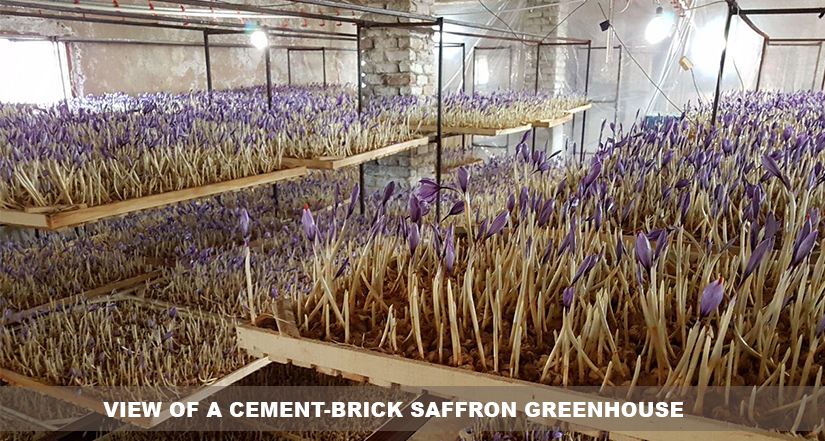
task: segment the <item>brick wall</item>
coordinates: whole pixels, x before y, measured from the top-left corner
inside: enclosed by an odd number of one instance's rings
[[[559,23],[568,13],[569,6],[563,4],[555,7],[548,7],[526,11],[524,20],[526,32],[542,35],[557,36],[567,35],[567,23],[562,23],[559,27]],[[565,81],[565,64],[566,52],[570,48],[565,46],[542,46],[540,59],[539,88],[559,91],[563,88]],[[524,88],[531,89],[535,86],[535,71],[536,51],[532,46],[525,56]],[[527,0],[526,6],[534,6],[547,5],[548,1],[536,0]]]

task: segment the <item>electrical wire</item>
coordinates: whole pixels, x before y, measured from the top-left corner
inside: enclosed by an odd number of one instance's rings
[[[610,27],[614,31],[614,35],[635,65],[639,68],[647,79],[676,110],[683,111],[685,110],[681,108],[674,102],[670,99],[660,87],[651,77],[643,67],[636,59],[633,55],[628,46],[624,44],[618,32],[616,32],[615,28],[611,22]],[[605,19],[608,19],[600,3],[597,3],[601,12]]]
[[[692,79],[695,90],[697,94],[697,98],[699,102],[700,105],[704,105],[702,97],[702,94],[698,86],[698,85],[693,68],[689,69]]]
[[[727,0],[717,0],[719,1],[714,1],[710,3],[702,5],[692,7],[683,9],[680,10],[684,11],[690,11],[700,9],[717,4],[726,3],[727,3]]]
[[[499,13],[510,12],[532,11],[533,10],[549,8],[562,6],[567,4],[580,3],[586,0],[570,0],[567,1],[535,6],[500,10]],[[457,16],[464,15],[468,15],[485,14],[485,11],[474,11],[470,12],[452,12],[446,15]]]
[[[505,25],[516,38],[524,44],[524,41],[509,24],[485,5],[481,0],[477,0],[478,3],[499,21]]]

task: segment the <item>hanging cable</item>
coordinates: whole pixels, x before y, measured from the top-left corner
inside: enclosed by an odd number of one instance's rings
[[[524,42],[520,35],[517,34],[509,24],[485,5],[481,0],[476,1],[488,12],[492,15],[499,21],[505,25],[516,38],[524,44]]]
[[[636,59],[633,55],[628,46],[624,44],[618,32],[616,32],[615,28],[611,22],[610,27],[614,30],[614,35],[630,58],[633,62],[642,72],[647,79],[667,101],[671,105],[676,109],[683,112],[685,110],[678,106],[675,102],[671,100],[659,86],[651,77],[643,67]],[[600,3],[597,3],[601,12],[605,19],[608,19]]]
[[[563,6],[564,5],[582,2],[586,0],[570,0],[567,1],[535,6],[500,10],[499,13],[512,12],[531,11],[541,9]],[[471,15],[484,14],[488,12],[482,11],[473,11],[471,12],[455,12],[445,13],[444,15],[456,16],[465,15]]]

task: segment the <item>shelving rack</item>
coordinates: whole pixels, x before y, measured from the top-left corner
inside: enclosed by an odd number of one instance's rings
[[[722,80],[724,75],[730,29],[733,16],[737,16],[755,32],[763,38],[763,47],[757,82],[757,90],[759,89],[766,50],[772,40],[768,34],[762,30],[751,20],[751,16],[799,15],[817,15],[821,20],[825,12],[825,6],[817,8],[760,8],[744,9],[740,7],[736,0],[725,0],[728,7],[724,31],[724,46],[722,51],[713,102],[711,124],[716,125],[721,94]],[[797,41],[815,41],[821,44],[825,39],[801,39]],[[821,85],[825,89],[825,74]],[[783,40],[776,39],[772,41],[778,42]]]
[[[415,32],[438,33],[437,80],[437,122],[433,139],[436,145],[436,182],[440,185],[442,180],[443,120],[443,54],[445,47],[461,47],[464,56],[466,47],[461,43],[448,43],[443,40],[445,35],[518,41],[524,42],[529,37],[533,43],[544,44],[545,39],[568,44],[589,44],[589,41],[559,37],[549,38],[545,36],[456,20],[325,0],[296,0],[295,3],[306,4],[386,17],[392,17],[406,22],[390,23],[373,21],[354,17],[338,16],[220,1],[192,0],[167,0],[154,3],[168,3],[258,14],[322,20],[353,24],[356,28],[356,34],[303,29],[293,29],[285,30],[267,26],[259,27],[269,35],[275,37],[350,42],[355,42],[357,54],[357,70],[358,108],[359,114],[363,109],[363,88],[361,82],[362,53],[361,49],[362,31],[366,28],[400,28]],[[247,27],[243,24],[231,21],[144,15],[121,10],[110,11],[84,8],[82,1],[74,4],[42,1],[0,0],[0,15],[127,26],[137,26],[198,32],[202,34],[206,68],[207,88],[210,93],[213,89],[210,48],[227,46],[209,41],[211,36],[243,33]],[[77,39],[63,38],[64,42],[102,44],[111,43],[134,44],[155,44],[151,42],[93,39]],[[265,53],[268,98],[271,106],[271,61],[270,50],[276,46],[271,46]],[[492,35],[469,31],[444,30],[445,25],[503,35]],[[462,60],[462,86],[466,88],[466,65]],[[436,204],[436,217],[441,216],[441,198],[439,194]],[[364,183],[363,162],[359,164],[361,189]],[[360,203],[361,211],[365,211],[364,193],[362,190]],[[201,46],[192,42],[182,43],[164,42],[160,44],[183,44],[193,46]],[[70,425],[60,429],[65,430],[80,426]],[[56,226],[54,222],[45,221],[47,226]],[[92,414],[92,420],[100,416]],[[269,361],[260,361],[261,366]]]

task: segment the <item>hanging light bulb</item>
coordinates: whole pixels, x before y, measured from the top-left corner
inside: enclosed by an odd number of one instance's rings
[[[663,9],[660,5],[656,10],[656,14],[646,28],[645,37],[650,44],[656,44],[669,37],[670,37],[674,30],[675,24],[672,15],[664,13]]]
[[[260,50],[262,50],[268,47],[269,43],[267,33],[259,29],[254,31],[250,35],[250,41],[253,46]]]

